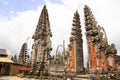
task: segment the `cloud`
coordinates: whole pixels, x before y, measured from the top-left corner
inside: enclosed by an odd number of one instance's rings
[[[52,34],[53,34],[52,41],[52,45],[53,49],[52,54],[55,54],[56,49],[57,45],[62,44],[62,41],[65,40],[66,44],[66,48],[69,41],[69,39],[72,25],[73,15],[74,14],[76,10],[78,10],[80,14],[80,17],[81,21],[84,46],[83,45],[85,62],[87,61],[87,47],[85,34],[84,17],[83,8],[85,4],[89,6],[91,9],[95,17],[97,22],[103,27],[104,27],[107,34],[109,43],[115,43],[119,54],[120,52],[120,48],[119,44],[120,44],[119,30],[120,4],[119,6],[120,1],[114,0],[74,0],[68,0],[70,1],[65,0],[61,0],[62,4],[57,4],[59,3],[54,4],[49,1],[51,0],[45,0],[45,2],[47,6],[51,28]],[[29,10],[22,12],[16,12],[16,15],[12,17],[11,18],[7,17],[0,16],[0,39],[0,48],[6,48],[12,51],[13,54],[18,53],[19,53],[21,47],[24,42],[26,41],[27,37],[32,36],[35,31],[38,20],[43,6],[44,5],[40,6],[35,10]],[[28,44],[30,50],[31,49],[32,39],[29,39],[28,41],[29,45]]]
[[[35,2],[37,0],[32,0],[30,1]]]
[[[70,1],[66,0],[61,0],[61,1],[64,5],[64,6],[68,7],[72,9],[78,9],[78,7],[80,7],[82,3],[82,0],[68,0]]]
[[[15,12],[13,11],[8,12],[11,14],[12,14]]]
[[[8,5],[8,1],[7,0],[3,0],[4,5]]]
[[[1,25],[0,30],[1,30],[0,33],[0,37],[1,37],[0,42],[1,46],[0,44],[0,48],[4,48],[7,49],[12,50],[13,55],[14,54],[18,54],[23,43],[26,41],[27,37],[32,36],[32,34],[33,34],[36,27],[39,16],[41,9],[41,7],[39,7],[38,10],[34,11],[30,10],[23,12],[22,12],[15,16],[11,19],[4,20],[0,21],[0,27]],[[30,41],[31,43],[31,40]]]

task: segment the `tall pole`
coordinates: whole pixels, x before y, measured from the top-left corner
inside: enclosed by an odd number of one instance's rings
[[[28,47],[28,39],[31,37],[27,37],[26,41],[27,53],[27,62],[28,60],[29,53],[28,50],[29,50]]]
[[[65,62],[65,58],[64,60],[65,56],[65,40],[63,40],[63,62]]]

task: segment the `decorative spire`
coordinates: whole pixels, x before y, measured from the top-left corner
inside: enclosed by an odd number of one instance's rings
[[[97,27],[97,23],[93,14],[92,13],[91,9],[86,5],[85,5],[84,9],[85,23],[86,34],[87,38],[89,36],[96,36],[98,34]]]
[[[78,11],[76,11],[73,18],[73,22],[72,27],[73,25],[72,30],[70,39],[70,43],[71,42],[75,40],[81,40],[82,42],[82,36],[81,31],[80,27],[81,29],[80,21],[80,17]]]
[[[72,65],[71,69],[69,70],[73,71],[73,69],[75,73],[77,73],[83,70],[84,63],[83,62],[83,42],[82,35],[81,31],[82,33],[80,22],[80,17],[78,12],[77,10],[74,14],[72,28],[71,37],[69,38],[70,42],[69,49],[70,55],[69,53],[70,58],[67,59],[70,60],[70,65]],[[69,64],[68,67],[69,69]]]
[[[18,63],[23,64],[25,64],[27,59],[27,44],[25,42],[22,46],[19,56]]]
[[[41,15],[40,15],[37,27],[35,33],[32,38],[36,40],[37,39],[42,38],[42,35],[50,35],[52,38],[52,35],[50,27],[49,19],[48,12],[46,8],[46,6],[45,4],[42,10]]]

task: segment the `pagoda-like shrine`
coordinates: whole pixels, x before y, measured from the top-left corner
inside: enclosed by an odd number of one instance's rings
[[[82,71],[83,71],[84,66],[83,55],[83,42],[82,35],[81,31],[82,33],[80,22],[80,17],[78,11],[76,11],[73,18],[72,30],[71,35],[69,39],[70,43],[69,45],[69,49],[68,53],[69,51],[68,58],[67,64],[68,62],[67,66],[67,70],[68,72],[79,73]]]
[[[48,69],[49,58],[51,57],[50,54],[50,53],[52,49],[51,46],[51,42],[50,37],[52,37],[52,35],[50,27],[48,12],[46,8],[46,5],[44,5],[44,6],[41,13],[38,23],[37,27],[36,28],[35,32],[32,37],[34,39],[34,43],[32,47],[32,61],[30,74],[36,76],[40,76],[40,72],[41,74],[45,74],[46,73],[47,75]]]
[[[104,74],[108,72],[108,71],[112,71],[115,70],[116,66],[115,64],[114,55],[116,55],[117,51],[114,44],[113,43],[110,45],[109,46],[108,41],[104,28],[97,24],[97,22],[94,17],[90,8],[86,5],[85,5],[84,9],[85,25],[86,32],[86,36],[88,47],[88,63],[89,73],[91,73],[96,74],[94,73],[100,74]]]
[[[27,43],[25,42],[22,46],[19,56],[18,61],[19,65],[20,64],[26,65],[28,57],[27,48]]]

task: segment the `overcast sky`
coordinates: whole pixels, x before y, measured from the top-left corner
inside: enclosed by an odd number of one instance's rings
[[[0,0],[0,48],[11,50],[12,54],[19,54],[22,44],[26,41],[27,37],[31,37],[30,38],[28,41],[28,47],[30,51],[31,49],[32,40],[31,36],[34,34],[39,17],[44,4],[46,4],[48,9],[50,25],[51,25],[51,29],[53,36],[51,40],[52,40],[52,44],[53,50],[51,53],[51,54],[55,54],[56,49],[57,45],[62,44],[62,41],[65,40],[67,46],[68,42],[69,44],[69,39],[72,25],[73,15],[77,9],[80,15],[82,28],[83,39],[84,45],[84,56],[86,60],[87,58],[87,48],[85,35],[84,20],[84,16],[83,9],[84,5],[88,5],[91,9],[99,25],[101,25],[105,30],[108,38],[109,44],[114,43],[115,43],[116,47],[118,51],[118,54],[120,54],[120,35],[119,37],[120,31],[120,19],[120,0]]]

